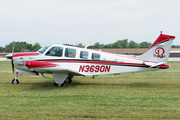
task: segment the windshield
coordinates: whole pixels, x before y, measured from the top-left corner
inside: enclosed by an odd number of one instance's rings
[[[43,52],[47,50],[45,49],[48,49],[51,45],[43,47],[36,52],[38,52],[42,54],[45,53]]]

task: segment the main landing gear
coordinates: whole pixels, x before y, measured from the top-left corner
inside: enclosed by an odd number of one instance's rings
[[[12,84],[19,84],[19,80],[17,79],[19,75],[19,73],[17,71],[16,74],[15,79],[12,80]]]
[[[68,83],[72,83],[72,77],[67,77],[65,81],[63,82]]]

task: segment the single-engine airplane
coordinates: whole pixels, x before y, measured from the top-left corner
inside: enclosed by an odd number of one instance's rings
[[[73,76],[93,76],[111,74],[115,74],[135,72],[149,71],[153,71],[161,69],[166,69],[170,67],[170,66],[166,64],[168,60],[171,47],[173,38],[174,40],[176,36],[166,35],[161,32],[160,36],[156,40],[145,53],[139,56],[134,56],[115,54],[98,51],[82,48],[68,46],[62,45],[53,45],[47,46],[42,48],[36,52],[31,52],[13,53],[5,56],[12,60],[12,68],[14,72],[14,65],[16,72],[15,77],[12,81],[12,84],[19,84],[18,75],[21,73],[35,75],[41,74],[45,78],[44,73],[51,74],[53,75],[54,82],[54,86],[63,86],[64,82],[71,83]]]

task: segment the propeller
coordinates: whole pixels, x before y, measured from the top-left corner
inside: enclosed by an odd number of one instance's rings
[[[14,72],[14,68],[13,59],[11,60],[12,68],[13,74]]]
[[[13,41],[12,48],[12,56],[11,60],[12,68],[13,74],[14,72],[14,65],[13,60],[14,48],[14,43]]]

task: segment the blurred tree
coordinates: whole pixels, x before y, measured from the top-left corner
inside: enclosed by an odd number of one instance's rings
[[[172,45],[171,48],[180,48],[180,46],[178,45]]]
[[[128,48],[139,48],[139,44],[135,42],[132,40],[129,42],[129,44]]]
[[[11,43],[5,46],[5,52],[12,52],[13,41],[12,43],[11,41]]]
[[[121,48],[128,48],[128,39],[126,39],[118,41],[120,42]]]
[[[2,48],[0,45],[0,52],[4,52],[3,46]]]
[[[82,46],[84,44],[80,43],[79,42],[79,46]]]
[[[149,42],[141,42],[139,45],[140,48],[149,48],[152,44]]]
[[[32,51],[33,48],[32,47],[33,45],[28,43],[27,42],[26,47],[29,51]]]
[[[35,43],[32,48],[32,51],[38,51],[41,47],[39,43]]]
[[[112,44],[106,44],[108,45],[104,45],[104,48],[112,48]]]
[[[111,48],[128,48],[128,39],[123,39],[125,40],[119,40],[112,44]]]
[[[120,42],[116,41],[118,42],[113,43],[111,47],[112,48],[121,48]]]
[[[93,47],[94,48],[100,48],[100,46],[99,42],[96,42]]]
[[[32,50],[36,51],[36,49],[39,49],[39,45],[40,47],[39,43],[35,44],[35,46],[34,46],[33,45],[26,42],[14,42],[9,43],[11,44],[6,45],[4,49],[5,49],[5,52],[12,52],[12,48],[13,44],[14,43],[14,52],[21,52],[22,49],[28,49],[30,51],[34,51]],[[34,48],[33,50],[33,46]]]

